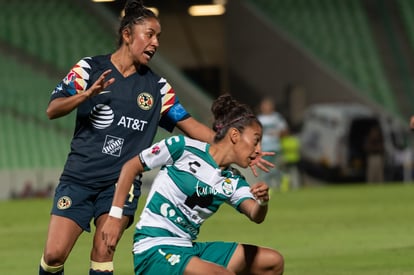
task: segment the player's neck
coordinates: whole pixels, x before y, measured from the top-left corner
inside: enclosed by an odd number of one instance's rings
[[[119,73],[125,77],[127,77],[133,74],[138,70],[137,66],[133,63],[129,57],[124,54],[121,50],[117,51],[111,55],[111,61],[115,67],[119,72]]]
[[[210,154],[220,168],[223,169],[227,167],[231,164],[231,161],[229,161],[229,157],[231,156],[231,152],[229,152],[226,146],[220,145],[216,143],[215,144],[211,144],[209,151]]]

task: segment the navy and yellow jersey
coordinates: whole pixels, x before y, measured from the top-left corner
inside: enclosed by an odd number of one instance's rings
[[[156,245],[192,246],[192,242],[197,238],[200,228],[204,221],[214,214],[224,202],[239,210],[240,205],[244,200],[253,198],[249,185],[243,177],[232,169],[221,170],[209,153],[209,144],[179,135],[160,141],[142,152],[139,156],[146,170],[162,167],[154,181],[148,196],[147,201],[136,228],[134,252],[140,253]]]
[[[115,82],[99,94],[85,101],[77,107],[76,124],[70,150],[61,179],[72,180],[91,186],[101,186],[102,182],[109,182],[117,179],[123,164],[128,160],[152,144],[158,125],[171,132],[178,121],[189,117],[187,111],[183,108],[169,83],[163,78],[157,75],[145,66],[141,66],[140,70],[132,75],[125,77],[119,73],[110,60],[110,55],[83,58],[77,63],[51,94],[51,100],[60,97],[68,97],[86,91],[100,76],[106,70],[113,69],[106,79],[115,78]]]

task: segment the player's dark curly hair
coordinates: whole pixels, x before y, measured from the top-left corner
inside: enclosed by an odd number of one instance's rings
[[[212,128],[216,133],[214,140],[216,142],[222,140],[230,128],[235,128],[242,132],[246,126],[250,126],[254,123],[256,123],[262,127],[261,124],[249,106],[241,103],[234,99],[231,95],[227,94],[223,94],[216,99],[213,103],[211,108],[214,118]]]
[[[133,25],[138,23],[146,19],[151,18],[159,19],[156,14],[149,9],[144,6],[142,0],[128,0],[125,5],[124,10],[125,14],[121,20],[120,26],[118,30],[119,39],[118,46],[121,46],[123,41],[122,36],[122,32],[125,28],[129,28]]]

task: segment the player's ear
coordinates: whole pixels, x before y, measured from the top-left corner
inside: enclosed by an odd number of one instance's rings
[[[122,35],[123,39],[125,42],[125,44],[129,44],[131,39],[131,31],[129,27],[125,27],[122,31]]]
[[[240,138],[240,131],[236,128],[233,127],[228,130],[229,137],[230,139],[233,144],[237,143]]]

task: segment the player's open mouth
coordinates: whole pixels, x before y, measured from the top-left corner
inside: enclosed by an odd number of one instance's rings
[[[152,58],[155,53],[155,51],[144,51],[144,54],[148,55],[150,59],[151,58]]]

